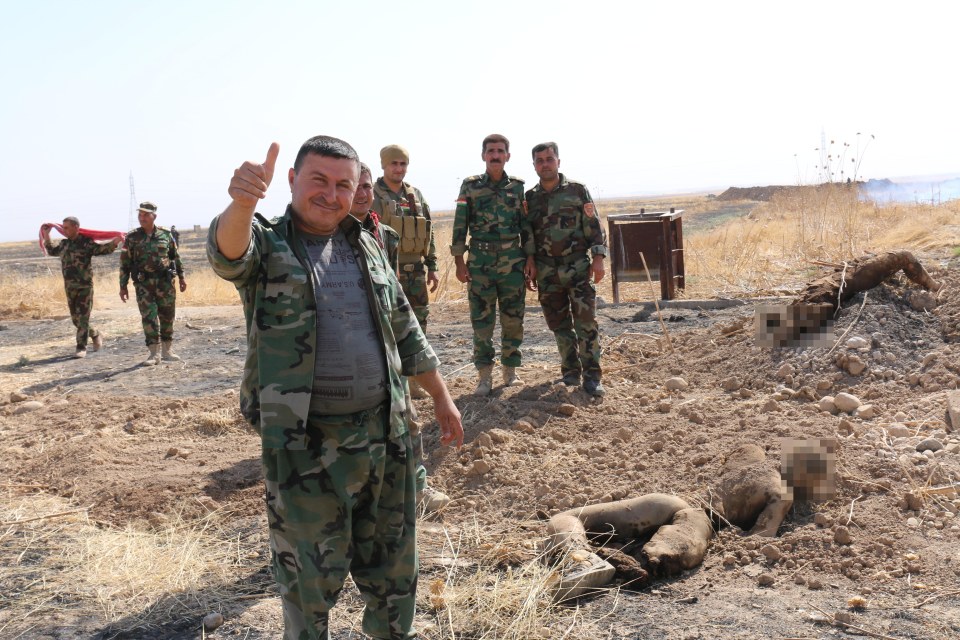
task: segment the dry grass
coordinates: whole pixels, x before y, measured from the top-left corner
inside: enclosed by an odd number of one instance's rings
[[[602,619],[585,620],[577,607],[557,604],[553,601],[552,590],[558,578],[557,574],[537,551],[541,544],[520,530],[498,535],[475,522],[453,538],[445,528],[441,534],[420,533],[420,546],[425,557],[433,555],[445,559],[445,574],[425,577],[419,598],[421,607],[433,613],[434,628],[423,630],[425,638],[475,638],[479,640],[552,640],[562,638],[579,638],[600,637]]]
[[[184,521],[175,514],[168,517],[169,523],[154,531],[129,526],[122,530],[97,527],[82,513],[15,524],[9,523],[77,508],[58,497],[41,494],[28,496],[7,496],[0,501],[0,519],[6,523],[0,533],[0,563],[5,569],[0,575],[0,638],[32,638],[43,629],[49,630],[59,617],[95,618],[114,625],[117,631],[146,628],[175,618],[180,614],[214,609],[253,590],[260,591],[268,585],[239,584],[237,574],[253,572],[246,564],[256,554],[233,532],[220,528],[232,519],[218,511],[200,520]]]
[[[685,248],[688,295],[692,292],[717,295],[744,295],[768,290],[787,279],[805,283],[816,272],[815,261],[842,263],[865,254],[897,249],[930,250],[952,247],[960,243],[960,203],[953,202],[938,206],[920,204],[879,206],[858,200],[855,191],[841,185],[828,185],[792,191],[760,206],[747,218],[733,221],[709,233],[685,238]]]

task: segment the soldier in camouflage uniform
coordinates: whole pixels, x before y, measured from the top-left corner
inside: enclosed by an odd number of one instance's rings
[[[286,640],[328,639],[328,615],[349,572],[365,601],[363,632],[377,639],[412,639],[418,564],[416,549],[415,485],[411,439],[407,430],[402,375],[415,376],[432,397],[443,444],[463,444],[461,417],[436,369],[440,363],[424,336],[382,249],[349,213],[358,181],[357,152],[341,140],[320,135],[305,142],[288,174],[292,198],[283,217],[269,221],[254,212],[273,178],[280,146],[272,144],[263,164],[245,162],[235,173],[228,190],[232,203],[210,225],[206,255],[217,274],[236,285],[243,303],[248,335],[247,358],[241,385],[241,411],[261,436],[273,567],[282,600]]]
[[[182,359],[172,351],[173,325],[175,317],[176,293],[172,280],[174,271],[179,281],[179,292],[184,292],[187,287],[177,245],[169,230],[155,225],[157,206],[151,202],[142,202],[138,210],[138,219],[141,226],[127,234],[121,254],[120,279],[120,298],[125,303],[129,297],[128,282],[133,279],[147,347],[150,353],[143,364],[158,365],[162,359],[177,361]]]
[[[561,369],[564,385],[578,386],[583,375],[583,389],[592,396],[603,396],[604,390],[601,380],[599,333],[596,318],[596,283],[600,282],[605,273],[603,260],[607,253],[605,233],[597,215],[596,207],[586,187],[565,177],[559,170],[560,161],[557,144],[553,141],[535,145],[532,151],[535,169],[540,179],[539,184],[525,194],[528,220],[532,230],[535,256],[528,259],[525,272],[528,277],[537,279],[539,299],[548,327],[554,332],[561,358]]]
[[[429,313],[429,293],[435,292],[439,283],[437,272],[437,260],[430,208],[419,189],[404,181],[409,166],[409,152],[399,145],[388,145],[380,150],[381,164],[384,174],[374,185],[374,199],[372,207],[383,223],[397,231],[400,241],[398,256],[398,277],[404,292],[416,315],[422,331],[426,334],[427,320]],[[424,398],[428,395],[414,381],[409,387],[414,398]]]
[[[80,226],[77,217],[64,218],[62,227],[66,239],[53,246],[49,234],[49,226],[43,225],[42,230],[44,247],[48,255],[61,257],[61,265],[66,296],[72,321],[76,329],[76,345],[75,358],[82,358],[86,356],[88,339],[92,340],[91,351],[98,351],[102,345],[102,334],[89,324],[94,292],[91,259],[93,255],[104,255],[113,252],[120,243],[121,238],[117,237],[109,243],[99,244],[89,237],[80,234]]]
[[[394,229],[381,223],[377,213],[369,208],[374,197],[372,172],[366,164],[361,162],[359,183],[354,198],[350,214],[361,222],[362,227],[371,233],[384,250],[393,269],[397,271],[400,237]],[[424,507],[425,512],[432,512],[440,510],[450,502],[450,498],[445,494],[428,486],[426,482],[426,469],[423,463],[423,444],[416,409],[412,402],[408,402],[408,423],[414,448],[416,473],[417,503]],[[409,383],[408,379],[404,378],[405,382]]]
[[[492,341],[498,303],[502,333],[501,360],[505,385],[512,386],[523,384],[515,370],[522,364],[520,347],[523,339],[523,321],[526,290],[524,272],[525,259],[533,250],[523,209],[524,181],[505,174],[504,165],[509,159],[509,141],[501,135],[493,134],[484,139],[482,157],[487,167],[484,174],[469,177],[463,181],[457,202],[450,253],[455,257],[457,279],[464,283],[469,282],[469,300],[474,339],[474,363],[478,370],[479,380],[475,394],[483,396],[491,393],[493,364],[495,353]],[[469,266],[464,262],[464,255],[468,250],[469,235]]]

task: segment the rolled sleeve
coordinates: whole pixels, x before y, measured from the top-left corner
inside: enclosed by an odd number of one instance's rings
[[[244,255],[234,260],[227,259],[219,250],[216,240],[216,232],[219,221],[219,216],[212,221],[209,229],[206,250],[208,260],[215,273],[221,278],[234,283],[240,283],[247,280],[254,274],[259,263],[260,255],[254,232],[251,231],[250,241]]]

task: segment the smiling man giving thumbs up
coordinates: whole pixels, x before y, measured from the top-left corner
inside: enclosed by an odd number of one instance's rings
[[[375,240],[349,213],[359,178],[359,158],[349,143],[319,135],[304,142],[288,175],[291,201],[282,217],[270,221],[255,213],[273,178],[280,147],[272,144],[263,163],[245,162],[235,172],[228,189],[232,202],[210,225],[207,256],[217,274],[236,285],[243,302],[248,335],[247,358],[241,386],[241,411],[261,436],[273,567],[282,597],[286,639],[327,638],[328,614],[349,572],[366,602],[362,629],[376,639],[412,638],[418,565],[415,547],[416,499],[414,457],[406,422],[402,376],[413,376],[432,397],[443,444],[462,445],[463,432],[459,413],[437,371],[440,362],[424,336],[387,259]]]

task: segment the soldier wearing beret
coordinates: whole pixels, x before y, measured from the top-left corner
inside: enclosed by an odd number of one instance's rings
[[[143,364],[152,365],[160,364],[162,359],[177,361],[182,359],[172,351],[173,329],[176,304],[176,291],[173,285],[171,267],[179,281],[179,292],[184,292],[187,287],[177,245],[170,231],[155,225],[157,205],[151,202],[142,202],[138,209],[138,220],[141,226],[127,234],[121,254],[120,281],[120,298],[125,303],[129,297],[128,282],[133,279],[147,347],[150,353]]]
[[[532,151],[535,170],[540,179],[538,184],[525,194],[528,220],[532,231],[535,256],[528,258],[525,270],[527,277],[536,279],[539,299],[548,327],[554,332],[561,359],[563,382],[568,386],[578,386],[583,378],[583,389],[590,395],[599,397],[605,393],[601,380],[599,332],[596,320],[596,285],[605,275],[603,259],[607,254],[605,233],[598,217],[596,207],[585,185],[568,179],[559,171],[560,159],[556,142],[545,142],[535,146]]]

